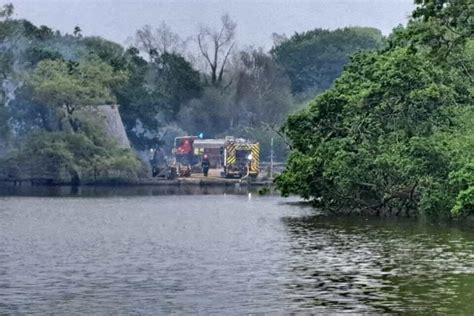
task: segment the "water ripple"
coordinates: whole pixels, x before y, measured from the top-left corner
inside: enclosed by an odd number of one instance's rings
[[[456,228],[438,227],[407,221],[326,218],[317,215],[306,207],[289,205],[276,197],[255,197],[213,194],[189,196],[117,196],[94,198],[2,197],[0,207],[0,314],[197,314],[223,314],[302,312],[402,313],[406,312],[469,313],[474,306],[474,233]]]

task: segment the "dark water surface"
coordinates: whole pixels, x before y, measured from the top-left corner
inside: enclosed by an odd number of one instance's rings
[[[0,200],[0,314],[46,313],[51,314],[235,314],[269,312],[359,312],[472,313],[474,309],[474,233],[466,229],[436,226],[403,220],[349,218],[339,219],[318,216],[312,210],[275,196],[262,197],[239,190],[205,189],[197,195],[194,189],[151,188],[83,189],[79,192],[55,188],[45,192],[26,189],[4,192]]]

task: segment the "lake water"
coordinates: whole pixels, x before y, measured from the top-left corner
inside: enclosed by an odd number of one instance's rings
[[[226,314],[308,312],[354,312],[472,313],[474,309],[474,233],[468,229],[432,225],[406,220],[325,217],[298,203],[296,198],[285,199],[275,196],[259,196],[241,189],[226,190],[215,188],[201,190],[180,188],[83,188],[79,191],[66,188],[30,188],[1,190],[0,203],[0,314],[190,314]]]

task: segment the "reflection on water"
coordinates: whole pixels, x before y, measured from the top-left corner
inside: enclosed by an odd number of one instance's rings
[[[234,184],[225,186],[217,185],[212,185],[202,186],[181,184],[183,185],[160,185],[156,186],[152,185],[126,186],[128,185],[106,186],[81,186],[77,187],[67,186],[36,186],[24,185],[20,187],[14,187],[13,185],[0,182],[0,196],[43,196],[74,197],[78,196],[83,197],[102,197],[125,196],[170,195],[188,195],[192,194],[207,195],[238,194],[246,194],[249,192],[256,193],[259,187],[249,187],[244,184]]]
[[[413,222],[375,219],[332,219],[316,217],[283,218],[288,230],[291,246],[291,252],[288,268],[287,290],[299,303],[300,308],[311,308],[315,306],[328,306],[338,310],[391,312],[407,312],[428,313],[434,311],[441,313],[452,312],[470,312],[474,307],[474,234],[453,228],[435,227]]]
[[[0,196],[0,314],[50,313],[61,314],[103,314],[224,313],[228,314],[290,312],[364,312],[469,313],[474,307],[474,233],[456,228],[440,227],[406,221],[326,218],[317,216],[312,209],[287,203],[275,196],[262,197],[237,190],[237,195],[208,188],[199,195],[186,195],[182,188],[142,188],[133,191],[123,188],[109,192],[79,192],[84,198],[67,193],[67,198],[59,197],[57,192],[29,192],[28,196]]]

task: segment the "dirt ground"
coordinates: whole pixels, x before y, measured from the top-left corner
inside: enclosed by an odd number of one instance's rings
[[[221,168],[217,169],[209,169],[208,177],[206,178],[221,178],[221,172],[224,170]],[[202,172],[198,173],[197,174],[196,172],[191,175],[192,178],[205,178]]]

